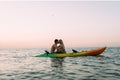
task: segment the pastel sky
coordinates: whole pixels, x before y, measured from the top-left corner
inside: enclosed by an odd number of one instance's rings
[[[89,47],[100,46],[120,46],[120,1],[0,1],[0,48],[41,48],[46,47],[50,48],[53,43],[54,39],[63,39],[64,43],[66,47],[84,47],[91,46]]]

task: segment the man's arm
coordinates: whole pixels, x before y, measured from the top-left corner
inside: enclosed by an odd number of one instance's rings
[[[51,53],[54,53],[55,49],[54,45],[52,45],[51,49]]]

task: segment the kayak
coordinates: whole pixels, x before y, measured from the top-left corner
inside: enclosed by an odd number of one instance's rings
[[[53,53],[45,54],[47,53],[43,54],[40,54],[34,57],[49,57],[53,58],[58,57],[58,58],[63,57],[72,57],[85,56],[96,56],[104,52],[106,48],[107,47],[104,47],[100,48],[92,50],[83,51],[79,52],[65,53]]]

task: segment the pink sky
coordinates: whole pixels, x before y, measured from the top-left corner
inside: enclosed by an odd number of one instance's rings
[[[56,1],[58,2],[53,1],[47,2],[49,1],[40,2],[42,1],[35,2],[37,1],[0,1],[0,48],[37,48],[42,47],[40,48],[46,47],[50,47],[53,43],[54,39],[58,38],[59,39],[63,39],[64,42],[66,47],[75,47],[92,46],[90,47],[97,46],[120,46],[120,36],[119,38],[120,30],[120,22],[119,24],[120,18],[120,2],[114,1],[100,1],[102,2],[96,1],[98,2],[92,1],[84,1],[86,2],[80,1],[71,1],[73,2],[67,1]]]

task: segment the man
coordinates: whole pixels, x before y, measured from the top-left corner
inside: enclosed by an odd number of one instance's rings
[[[51,53],[56,53],[57,47],[58,42],[59,43],[58,39],[56,39],[55,38],[54,43],[51,48]]]

